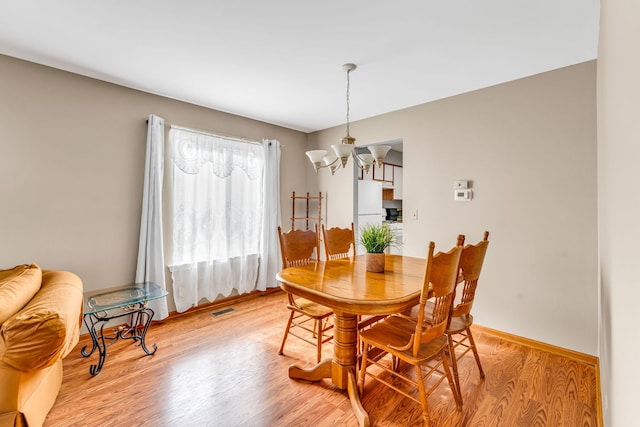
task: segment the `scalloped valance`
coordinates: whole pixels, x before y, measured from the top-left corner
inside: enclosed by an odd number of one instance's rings
[[[248,178],[253,180],[262,176],[263,167],[262,154],[262,148],[260,144],[194,131],[173,128],[170,130],[172,143],[171,150],[172,162],[183,172],[189,174],[198,174],[204,164],[211,163],[213,174],[221,178],[227,178],[236,168],[244,171]]]

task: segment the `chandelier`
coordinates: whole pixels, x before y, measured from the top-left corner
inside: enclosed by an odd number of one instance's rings
[[[369,153],[364,153],[358,154],[355,149],[355,141],[357,140],[350,135],[350,73],[358,67],[355,64],[349,63],[342,66],[347,75],[346,98],[346,136],[342,138],[341,144],[335,144],[331,146],[333,152],[328,152],[325,150],[315,150],[307,151],[306,154],[313,165],[316,172],[321,168],[329,167],[333,176],[340,163],[344,169],[348,161],[349,157],[353,157],[355,165],[367,173],[370,167],[374,163],[381,167],[385,157],[391,147],[388,145],[374,145],[368,147]]]

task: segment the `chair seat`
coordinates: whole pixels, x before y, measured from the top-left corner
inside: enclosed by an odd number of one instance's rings
[[[473,324],[473,316],[470,314],[462,316],[456,317],[452,317],[449,327],[446,332],[448,334],[458,334],[463,332],[469,327]]]
[[[368,329],[361,331],[360,335],[363,342],[370,344],[403,360],[414,365],[431,359],[440,354],[447,345],[447,339],[444,335],[424,344],[420,348],[419,353],[417,357],[413,356],[411,347],[409,350],[399,350],[396,348],[404,346],[410,341],[415,329],[415,321],[397,316],[390,316]]]
[[[303,298],[295,298],[295,305],[289,304],[287,306],[289,309],[304,313],[308,316],[314,318],[319,319],[327,317],[333,314],[332,310],[329,308],[314,302],[308,300]]]
[[[374,324],[387,317],[388,316],[380,315],[373,315],[369,316],[361,316],[361,317],[358,323],[358,329],[364,329]]]
[[[470,313],[462,316],[452,317],[449,326],[446,331],[447,334],[457,334],[465,331],[469,327],[473,324],[473,317]],[[429,313],[431,313],[433,308],[433,302],[428,301],[425,306],[425,321],[430,324],[430,317]],[[415,307],[409,312],[405,312],[404,314],[409,317],[413,319],[417,319],[417,308]]]

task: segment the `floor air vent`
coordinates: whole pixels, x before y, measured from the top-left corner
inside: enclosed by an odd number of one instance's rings
[[[230,313],[234,311],[234,308],[226,308],[212,313],[213,316],[217,317],[225,314]]]

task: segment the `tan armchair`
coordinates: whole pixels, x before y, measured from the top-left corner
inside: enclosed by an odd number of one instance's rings
[[[0,427],[41,426],[56,399],[62,383],[62,360],[77,344],[81,325],[83,290],[81,279],[73,273],[62,271],[42,270],[35,264],[18,266],[9,270],[0,270]]]

